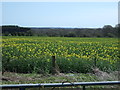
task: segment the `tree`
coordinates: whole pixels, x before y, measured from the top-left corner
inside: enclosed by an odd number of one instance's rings
[[[120,36],[120,24],[117,24],[115,27],[116,33],[119,38]]]
[[[109,37],[110,33],[111,35],[113,31],[114,30],[112,26],[110,25],[105,25],[103,28],[103,33],[105,37]]]

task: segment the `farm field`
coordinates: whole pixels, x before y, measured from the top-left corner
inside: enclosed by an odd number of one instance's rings
[[[69,37],[71,38],[63,37],[39,37],[17,36],[3,36],[2,39],[2,62],[3,70],[20,73],[35,73],[51,73],[51,57],[55,55],[56,59],[58,65],[60,69],[60,72],[65,73],[88,73],[92,71],[92,68],[96,66],[101,70],[106,72],[117,71],[118,69],[119,61],[118,63],[119,57],[118,58],[119,53],[118,44],[118,39],[116,38],[75,38]],[[96,65],[95,63],[96,60]]]

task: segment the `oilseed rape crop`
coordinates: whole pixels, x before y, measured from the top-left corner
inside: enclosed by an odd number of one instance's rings
[[[90,72],[93,67],[96,66],[100,68],[101,70],[105,71],[109,71],[118,70],[119,61],[119,51],[118,44],[119,42],[117,38],[77,38],[57,37],[28,37],[20,36],[22,37],[3,36],[2,41],[2,65],[4,70],[17,72],[28,73],[36,72],[37,73],[50,73],[51,71],[51,58],[52,56],[56,56],[56,60],[61,72],[78,72],[83,73]]]

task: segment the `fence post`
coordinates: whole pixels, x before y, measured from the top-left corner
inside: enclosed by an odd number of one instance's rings
[[[94,68],[98,67],[97,66],[97,59],[95,55],[94,60]]]
[[[85,90],[85,86],[83,86],[83,90]]]
[[[56,61],[55,56],[52,56],[52,73],[53,75],[60,74],[59,70],[58,69]]]
[[[26,88],[23,87],[19,88],[19,90],[26,90],[24,89]]]

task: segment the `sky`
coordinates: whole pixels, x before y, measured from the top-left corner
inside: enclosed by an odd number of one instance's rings
[[[79,28],[100,28],[104,26],[105,25],[110,25],[115,26],[118,22],[118,2],[3,2],[2,5],[2,25],[16,25],[28,27],[54,27]]]

